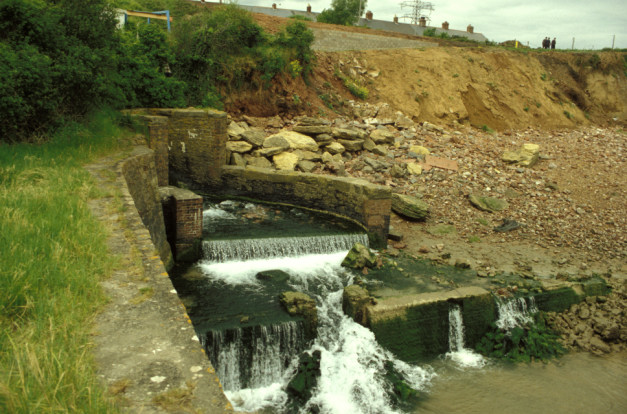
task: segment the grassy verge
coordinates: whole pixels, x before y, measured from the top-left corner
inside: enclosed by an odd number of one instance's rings
[[[0,145],[0,319],[0,412],[14,413],[69,412],[115,412],[96,376],[91,351],[90,331],[96,312],[106,301],[98,282],[109,273],[115,264],[115,259],[107,254],[106,230],[90,213],[87,201],[98,193],[90,177],[82,167],[85,163],[119,148],[117,141],[121,133],[108,113],[100,113],[84,125],[72,124],[57,133],[45,144]]]

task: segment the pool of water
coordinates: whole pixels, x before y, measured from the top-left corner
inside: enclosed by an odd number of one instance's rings
[[[480,414],[501,412],[511,414],[546,413],[557,414],[592,413],[627,413],[627,351],[603,357],[598,357],[585,353],[575,353],[567,355],[554,362],[511,365],[493,363],[478,369],[459,369],[449,362],[435,361],[432,365],[437,375],[432,381],[430,389],[415,409],[414,413],[429,414],[454,413]]]

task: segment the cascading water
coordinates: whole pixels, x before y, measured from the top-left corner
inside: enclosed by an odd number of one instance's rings
[[[290,366],[293,356],[303,351],[306,344],[302,322],[289,321],[267,326],[253,326],[245,328],[238,328],[222,331],[212,331],[200,336],[201,342],[205,348],[212,363],[218,370],[218,375],[225,390],[265,387],[271,385],[273,380],[281,377],[283,371]]]
[[[359,325],[345,315],[341,307],[343,288],[352,283],[352,275],[341,267],[341,262],[356,241],[367,245],[367,237],[361,234],[306,237],[286,237],[238,240],[224,240],[205,242],[203,248],[205,256],[198,266],[211,283],[230,288],[229,292],[253,295],[264,289],[264,284],[255,277],[260,271],[281,270],[289,275],[288,287],[315,298],[318,310],[318,326],[317,337],[306,351],[310,353],[319,350],[321,375],[310,399],[300,408],[300,412],[343,413],[392,413],[397,412],[390,397],[393,387],[385,375],[390,366],[399,374],[407,385],[417,390],[423,389],[434,375],[431,370],[409,365],[395,359],[393,355],[379,346],[370,330]],[[269,410],[273,412],[285,412],[288,399],[286,387],[297,366],[299,354],[308,346],[304,340],[302,327],[292,321],[262,326],[238,327],[220,330],[207,329],[199,335],[219,375],[227,396],[237,410],[246,411]],[[213,213],[217,218],[224,215]]]
[[[496,300],[499,318],[496,322],[497,327],[503,330],[508,331],[518,326],[524,325],[533,321],[533,314],[538,312],[534,297],[530,297],[527,299],[523,297],[506,300],[497,297]]]
[[[445,356],[461,367],[480,367],[484,366],[486,362],[484,357],[465,347],[464,344],[464,329],[461,308],[458,304],[451,304],[449,310],[449,351]]]

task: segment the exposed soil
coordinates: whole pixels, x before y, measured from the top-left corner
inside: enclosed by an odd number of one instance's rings
[[[335,120],[335,125],[365,128],[364,119],[378,115],[372,108],[388,104],[392,111],[400,111],[414,122],[415,129],[386,127],[392,133],[403,136],[385,157],[365,152],[344,156],[345,172],[350,175],[393,187],[393,191],[421,197],[431,205],[431,216],[424,222],[412,222],[393,214],[391,227],[404,238],[394,245],[407,252],[450,264],[465,263],[485,275],[502,271],[561,278],[584,277],[593,273],[605,275],[618,294],[610,299],[613,312],[625,312],[624,286],[627,282],[627,244],[626,233],[627,179],[624,174],[627,114],[627,79],[624,52],[575,53],[446,46],[433,48],[329,53],[317,53],[317,63],[307,83],[300,79],[280,79],[270,89],[232,95],[228,111],[237,121],[244,115],[273,117],[273,127],[295,124],[296,117],[303,114]],[[364,156],[397,163],[407,162],[407,149],[415,144],[427,147],[435,156],[458,162],[458,171],[434,168],[411,180],[363,170]],[[507,165],[500,158],[504,151],[517,148],[525,142],[541,145],[541,161],[531,169]],[[467,197],[472,193],[503,198],[510,208],[498,213],[484,213],[471,206]],[[364,102],[348,93],[341,76],[369,89],[369,98]],[[493,231],[505,218],[514,220],[523,226],[513,231],[501,233]],[[255,18],[266,29],[280,27],[282,19],[260,15]],[[333,175],[338,171],[324,166],[313,172]],[[371,33],[370,29],[330,27],[325,28]],[[569,346],[577,345],[574,325],[570,334]],[[592,325],[577,334],[594,330]]]
[[[370,90],[368,102],[386,102],[418,122],[427,121],[442,125],[451,125],[455,122],[498,130],[536,128],[574,127],[579,125],[624,123],[627,118],[627,101],[626,62],[624,53],[604,52],[595,53],[550,51],[482,47],[472,43],[454,43],[446,40],[412,36],[358,27],[346,27],[307,21],[310,27],[437,42],[442,47],[331,53],[317,52],[317,64],[306,82],[301,78],[276,80],[272,88],[229,94],[227,105],[228,112],[260,116],[308,114],[331,117],[345,112],[346,101],[354,98],[335,74],[339,70]],[[275,32],[292,20],[255,13],[255,19],[266,31]],[[343,64],[351,66],[356,61],[359,66],[351,75]]]

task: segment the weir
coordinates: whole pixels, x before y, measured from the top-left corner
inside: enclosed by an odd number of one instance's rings
[[[368,244],[366,234],[344,233],[307,236],[287,235],[283,237],[239,238],[247,227],[246,220],[254,221],[263,228],[264,221],[286,216],[299,217],[295,212],[278,212],[274,207],[260,208],[244,203],[239,204],[242,215],[236,214],[230,201],[222,206],[208,206],[203,214],[208,229],[216,226],[211,221],[228,221],[236,230],[221,235],[229,239],[220,239],[213,233],[203,241],[203,259],[175,280],[201,342],[217,372],[226,394],[237,410],[267,410],[274,412],[289,412],[291,403],[306,409],[337,413],[340,406],[348,412],[399,412],[394,407],[392,385],[385,372],[392,372],[416,390],[425,386],[433,374],[430,370],[405,364],[379,345],[371,331],[355,323],[342,312],[342,288],[352,283],[353,275],[340,265],[350,248],[357,242]],[[278,304],[278,295],[285,291],[304,293],[315,301],[318,321],[317,337],[306,338],[304,318],[288,315]],[[310,396],[304,397],[287,391],[289,382],[297,372],[299,358],[302,353],[320,353],[318,385]],[[304,223],[293,227],[308,234],[307,224],[312,218],[303,216]],[[275,225],[286,228],[279,219]],[[322,232],[339,232],[329,228]]]
[[[213,330],[199,336],[201,343],[217,372],[224,389],[228,391],[235,391],[246,388],[257,388],[269,386],[283,377],[294,357],[304,350],[307,344],[304,334],[303,322],[290,321],[266,326],[254,326],[223,330]]]

